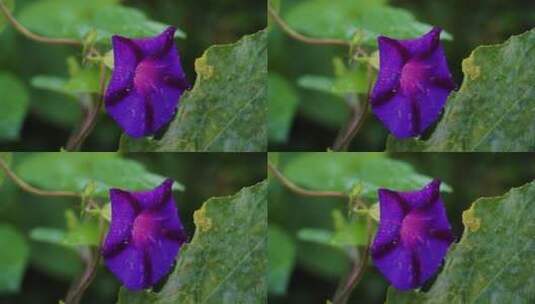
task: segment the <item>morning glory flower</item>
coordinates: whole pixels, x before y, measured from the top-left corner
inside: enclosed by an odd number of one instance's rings
[[[110,189],[110,195],[112,215],[110,228],[102,248],[102,254],[106,266],[122,283],[125,287],[131,290],[138,290],[147,288],[154,285],[171,270],[179,249],[187,238],[172,195],[172,180],[167,179],[162,184],[150,191],[131,192],[117,189]]]
[[[380,219],[379,226],[371,248],[371,255],[376,266],[392,285],[401,291],[421,287],[439,268],[453,239],[443,202],[440,196],[440,180],[433,180],[420,191],[400,192],[384,189],[379,189]]]
[[[456,86],[449,71],[444,51],[440,43],[441,28],[433,28],[430,32],[417,39],[405,40],[397,40],[382,36],[378,38],[380,57],[380,69],[376,83],[370,97],[372,111],[394,136],[400,139],[420,135],[438,119],[450,93]]]
[[[181,65],[179,55],[174,43],[175,28],[170,27],[156,37],[133,39],[120,36],[113,36],[112,40],[114,56],[114,69],[105,96],[105,103],[106,109],[109,114],[129,136],[136,138],[153,134],[167,124],[175,115],[181,95],[189,87]]]

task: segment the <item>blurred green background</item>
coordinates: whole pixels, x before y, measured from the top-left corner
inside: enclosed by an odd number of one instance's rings
[[[304,228],[315,228],[335,231],[331,214],[335,210],[339,210],[346,215],[346,202],[341,199],[313,198],[296,195],[285,188],[274,178],[270,176],[269,201],[269,222],[271,230],[274,226],[285,233],[288,244],[268,242],[269,252],[275,251],[279,252],[277,265],[293,252],[287,248],[295,247],[295,257],[293,269],[290,275],[286,292],[274,289],[275,284],[270,286],[269,304],[291,303],[322,304],[333,296],[339,281],[349,269],[348,257],[340,248],[307,241],[297,237],[298,231]],[[518,187],[535,179],[535,155],[526,153],[400,153],[388,155],[390,159],[399,160],[411,165],[417,173],[440,179],[452,187],[453,193],[441,193],[457,241],[461,238],[463,230],[461,213],[480,197],[496,196],[504,194],[512,187]],[[349,303],[374,304],[384,303],[388,283],[377,270],[370,261],[366,273],[353,293]],[[301,180],[300,185],[308,179],[316,179],[321,181],[322,174],[310,166],[296,166],[296,162],[303,158],[306,153],[279,153],[277,167],[283,172],[293,166],[293,175],[298,169]],[[338,176],[347,171],[334,165],[325,167],[317,163],[324,173],[324,185],[333,185],[332,176]],[[363,153],[353,153],[354,163],[348,171],[354,170],[354,179],[365,178],[359,170],[368,161],[358,161],[370,155]],[[392,173],[378,172],[369,165],[366,174],[392,181]],[[331,157],[335,158],[340,155],[332,153]],[[353,235],[359,233],[353,228]],[[333,190],[331,189],[318,189],[313,190]]]
[[[80,107],[75,99],[61,94],[34,88],[30,84],[31,78],[37,75],[54,75],[64,77],[68,75],[66,60],[68,56],[80,56],[79,51],[71,47],[43,44],[28,40],[8,26],[0,35],[0,71],[8,71],[21,79],[30,93],[30,110],[24,122],[19,140],[7,142],[0,141],[0,150],[9,151],[57,151],[66,143],[70,133],[77,124],[81,115]],[[243,35],[255,32],[265,27],[266,21],[265,1],[230,0],[176,1],[160,0],[129,0],[120,1],[123,5],[140,9],[152,20],[176,26],[188,34],[186,39],[176,39],[176,44],[180,51],[182,63],[190,83],[195,82],[194,60],[202,55],[205,49],[214,44],[229,43],[236,41]],[[117,151],[120,128],[106,115],[102,114],[93,133],[84,144],[84,151]],[[30,5],[41,0],[16,0],[15,16]],[[76,1],[84,2],[86,0],[72,0],[73,6]]]
[[[270,136],[270,151],[325,151],[333,145],[338,130],[348,120],[350,113],[349,108],[342,97],[304,88],[297,83],[301,76],[309,74],[333,77],[333,58],[338,57],[347,62],[347,48],[341,47],[310,45],[291,39],[276,26],[272,26],[269,42],[269,66],[271,75],[280,76],[288,83],[283,89],[279,81],[271,79],[269,95],[279,95],[288,102],[291,100],[298,104],[295,116],[291,121],[290,132],[286,141],[283,136]],[[519,34],[535,27],[535,2],[528,0],[475,0],[471,1],[461,0],[433,1],[415,0],[387,0],[390,6],[405,9],[414,15],[418,21],[440,27],[453,35],[453,41],[443,41],[450,68],[458,85],[462,82],[461,63],[476,46],[500,43],[512,35]],[[354,151],[384,151],[387,131],[371,113],[349,150]],[[315,0],[280,0],[280,15],[285,18],[297,6]],[[393,22],[387,18],[373,22]],[[355,13],[342,10],[342,15]],[[378,2],[378,0],[358,1],[360,2]],[[354,11],[359,11],[356,0]],[[273,114],[282,120],[282,114]]]
[[[82,262],[74,252],[64,247],[32,240],[28,238],[29,231],[36,227],[55,227],[64,229],[65,225],[64,211],[68,208],[72,208],[77,212],[78,200],[38,197],[21,191],[11,182],[6,180],[0,187],[0,222],[13,225],[19,232],[24,234],[30,246],[30,257],[28,266],[23,278],[22,286],[18,293],[9,295],[0,293],[0,303],[27,304],[56,303],[65,296],[71,282],[82,270]],[[264,180],[266,175],[266,155],[259,153],[238,154],[228,153],[139,153],[125,155],[125,158],[136,160],[145,166],[149,172],[172,178],[185,186],[185,192],[174,191],[174,197],[177,202],[181,218],[190,239],[195,231],[192,215],[194,211],[200,207],[203,202],[212,197],[231,195],[243,188]],[[101,266],[93,283],[84,296],[82,303],[115,303],[120,284],[106,268]],[[16,153],[14,157],[12,168],[16,167],[33,153]]]

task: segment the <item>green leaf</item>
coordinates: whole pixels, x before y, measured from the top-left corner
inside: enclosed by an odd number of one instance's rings
[[[269,290],[269,294],[281,295],[285,294],[289,283],[290,277],[294,267],[296,256],[296,245],[294,241],[284,229],[274,224],[270,224],[268,228],[268,275],[267,275]]]
[[[535,149],[535,125],[534,121],[535,95],[535,88],[533,84],[535,79],[535,29],[514,37],[500,45],[478,47],[463,63],[464,81],[459,91],[450,96],[442,119],[428,140],[411,140],[399,141],[389,137],[386,150],[396,151],[530,151]]]
[[[0,270],[0,293],[14,293],[19,291],[29,255],[29,248],[23,235],[10,225],[6,224],[0,224],[0,249]]]
[[[444,304],[458,303],[532,303],[535,287],[535,277],[533,273],[535,266],[535,210],[532,205],[535,200],[535,181],[521,187],[513,189],[501,197],[481,198],[474,202],[471,208],[463,212],[464,234],[459,243],[453,246],[447,257],[444,269],[428,292],[421,292],[401,293],[390,287],[387,298],[386,304],[405,303],[417,304],[422,303]]]
[[[344,250],[346,247],[364,245],[367,241],[366,237],[367,233],[366,221],[362,216],[348,221],[343,215],[339,209],[334,209],[332,215],[334,224],[333,231],[324,229],[308,228],[300,229],[298,233],[298,237],[300,240],[312,242],[324,245],[336,247]]]
[[[2,95],[0,98],[0,140],[14,140],[18,139],[20,130],[28,109],[29,97],[24,84],[12,74],[0,71],[0,91]]]
[[[95,221],[88,220],[90,221],[85,221],[79,224],[70,231],[68,232],[63,241],[64,244],[70,246],[97,246],[99,243],[99,230],[98,223]]]
[[[119,188],[133,191],[151,189],[163,182],[164,177],[148,172],[142,165],[135,161],[121,158],[118,154],[112,153],[46,153],[32,155],[25,159],[16,169],[17,174],[26,181],[45,189],[54,190],[67,190],[81,193],[91,181],[95,183],[94,196],[107,197],[110,188]],[[176,181],[173,186],[175,190],[183,190],[183,186]]]
[[[97,12],[92,20],[90,24],[97,30],[98,35],[97,41],[106,41],[110,42],[110,38],[114,35],[120,35],[130,37],[143,37],[152,36],[160,33],[166,29],[168,25],[155,21],[149,20],[143,12],[134,8],[114,5],[112,6],[107,6]],[[175,35],[175,37],[181,38],[185,38],[186,34],[181,30],[177,28]]]
[[[246,36],[234,44],[214,46],[210,47],[201,58],[197,59],[195,65],[198,76],[194,88],[183,95],[177,115],[170,125],[167,131],[160,140],[149,139],[135,140],[123,135],[120,149],[126,151],[266,151],[266,106],[267,52],[267,32],[263,30],[255,34]]]
[[[284,174],[295,183],[314,190],[323,190],[340,191],[348,193],[356,186],[361,187],[360,196],[373,200],[377,200],[377,189],[382,188],[401,190],[412,190],[420,188],[431,181],[430,177],[416,173],[411,165],[401,161],[389,159],[380,153],[305,153],[293,158],[283,170]],[[451,188],[443,183],[440,190],[450,192]]]
[[[190,243],[182,247],[179,256],[175,269],[159,293],[154,294],[153,300],[142,303],[155,303],[162,304],[179,303],[183,304],[204,303],[232,304],[237,303],[264,303],[266,299],[267,287],[265,280],[265,273],[267,269],[267,258],[266,254],[267,240],[267,181],[254,186],[245,188],[233,196],[213,198],[205,202],[201,208],[194,213],[196,231]],[[135,303],[141,299],[123,289],[118,303]],[[128,299],[128,302],[121,302],[122,299]],[[147,298],[146,293],[139,296]]]
[[[13,0],[0,0],[0,2],[4,2],[3,3],[8,9],[11,13],[14,9],[14,7],[15,5]],[[2,13],[0,13],[0,34],[6,26],[8,22]]]
[[[298,239],[303,241],[316,243],[318,244],[332,246],[333,232],[329,230],[325,229],[313,228],[304,228],[299,230],[297,235]]]
[[[307,35],[320,38],[335,38],[373,46],[377,45],[376,39],[379,35],[383,35],[399,39],[413,38],[422,35],[430,30],[431,26],[417,21],[411,13],[403,9],[386,6],[384,0],[340,0],[336,1],[326,0],[312,0],[302,2],[294,7],[286,14],[285,19],[291,27]],[[451,39],[451,35],[443,33],[442,38]]]
[[[93,221],[87,221],[77,225],[72,230],[67,232],[63,230],[55,228],[39,227],[32,229],[30,233],[30,238],[34,240],[59,245],[70,247],[83,246],[94,246],[98,245],[99,239],[99,235],[98,224]]]
[[[139,37],[152,36],[159,33],[164,29],[166,25],[149,20],[140,10],[119,5],[117,0],[94,0],[90,1],[80,0],[40,0],[25,6],[18,16],[19,21],[33,32],[51,37],[71,38],[83,41],[89,33],[96,31],[97,35],[96,41],[107,45],[111,44],[111,36],[115,34],[131,37]],[[177,29],[176,37],[185,37],[184,33]]]
[[[362,94],[367,92],[368,88],[368,82],[367,69],[364,64],[360,64],[356,67],[349,69],[340,58],[336,58],[333,60],[335,77],[312,75],[306,75],[302,76],[298,79],[298,83],[301,87],[329,94],[333,94],[340,97],[344,98],[349,94]]]
[[[51,244],[64,245],[63,241],[66,236],[66,232],[62,229],[42,227],[38,227],[30,230],[30,238],[35,241],[46,242]]]
[[[294,115],[297,109],[299,99],[297,93],[290,83],[284,78],[278,74],[274,73],[269,73],[268,78],[268,132],[269,140],[282,143],[286,141],[288,137]]]
[[[67,95],[72,97],[77,98],[79,94],[88,93],[96,93],[100,92],[99,73],[96,68],[88,68],[78,72],[77,74],[68,79],[54,76],[49,76],[41,75],[33,77],[31,81],[31,85],[37,88],[44,89]]]

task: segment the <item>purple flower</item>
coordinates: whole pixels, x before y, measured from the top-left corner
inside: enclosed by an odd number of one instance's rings
[[[373,111],[394,136],[400,139],[420,135],[437,120],[446,102],[448,96],[455,87],[452,77],[449,71],[444,51],[440,43],[440,28],[433,28],[430,32],[419,38],[410,40],[397,40],[382,36],[378,38],[380,57],[380,69],[377,80],[370,99]]]
[[[114,35],[112,39],[114,55],[114,70],[105,95],[105,103],[107,112],[121,127],[131,137],[137,138],[155,133],[169,122],[175,115],[180,97],[189,86],[182,68],[178,52],[174,44],[174,38],[175,28],[170,27],[156,37],[137,39],[130,39]]]
[[[172,194],[172,180],[167,179],[159,186],[150,191],[132,192],[116,189],[111,189],[110,194],[112,213],[111,225],[102,248],[102,253],[107,267],[122,283],[125,287],[131,290],[137,290],[147,288],[155,284],[171,270],[179,249],[187,238],[178,214]]]
[[[401,290],[405,290],[420,287],[438,270],[449,247],[453,240],[450,226],[440,194],[440,180],[434,180],[419,191],[400,192],[384,189],[379,189],[380,219],[378,231],[371,247],[371,253],[374,263],[393,286]]]

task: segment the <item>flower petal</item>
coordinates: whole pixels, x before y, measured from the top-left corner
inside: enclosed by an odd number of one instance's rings
[[[110,115],[129,136],[136,138],[153,134],[165,126],[175,116],[180,97],[189,86],[180,62],[179,55],[174,43],[174,28],[170,27],[157,36],[139,39],[130,39],[118,36],[113,36],[113,42],[115,61],[115,67],[105,95],[106,110]]]
[[[117,189],[110,190],[110,198],[112,202],[112,222],[102,249],[102,254],[109,269],[117,276],[124,286],[132,290],[138,290],[152,286],[160,280],[171,270],[180,247],[187,241],[187,236],[178,215],[176,204],[172,196],[172,188],[173,182],[170,178],[154,189],[147,191],[130,192]]]
[[[374,263],[392,285],[401,290],[405,290],[421,286],[437,272],[453,239],[443,202],[440,196],[440,181],[435,179],[418,191],[398,192],[385,189],[379,189],[379,197],[381,210],[379,227],[371,247],[371,255]]]
[[[444,51],[440,43],[440,28],[433,28],[430,32],[417,39],[399,40],[383,37],[378,38],[381,62],[378,77],[370,98],[373,112],[389,130],[394,136],[400,139],[421,135],[439,118],[447,100],[448,95],[456,87],[449,71]]]
[[[130,290],[139,290],[148,287],[145,283],[145,279],[143,263],[143,252],[135,247],[133,246],[129,246],[115,256],[105,258],[104,262],[107,267],[119,280],[124,286]]]

